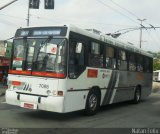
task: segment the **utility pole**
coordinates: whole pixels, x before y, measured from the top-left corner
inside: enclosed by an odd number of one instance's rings
[[[140,47],[141,49],[142,41],[142,28],[145,26],[142,25],[143,21],[147,20],[145,19],[137,19],[141,22],[140,25],[141,25],[140,32]]]
[[[10,2],[1,7],[0,8],[1,11],[3,9],[15,2],[19,0],[14,0]]]
[[[30,19],[30,1],[28,0],[28,8],[27,21],[27,27],[29,27]]]

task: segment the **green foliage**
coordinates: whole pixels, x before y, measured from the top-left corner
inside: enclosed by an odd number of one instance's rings
[[[156,70],[160,70],[160,52],[156,52],[158,53],[154,52],[148,51],[148,53],[152,54],[154,58],[153,63],[153,70],[155,71]]]
[[[155,71],[156,70],[160,70],[160,59],[154,59],[153,64],[153,70]]]

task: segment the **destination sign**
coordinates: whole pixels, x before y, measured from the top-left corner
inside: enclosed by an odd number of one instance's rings
[[[42,36],[66,36],[67,31],[67,27],[38,27],[34,28],[22,28],[17,30],[15,36],[16,37],[27,37]]]
[[[54,30],[37,30],[33,31],[33,36],[44,35],[60,35],[61,31],[60,29],[56,30],[52,29]]]

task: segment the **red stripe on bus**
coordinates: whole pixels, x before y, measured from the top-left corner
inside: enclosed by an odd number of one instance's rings
[[[17,70],[9,70],[9,74],[13,74],[24,75],[31,75],[31,71],[27,71]]]
[[[63,78],[65,77],[65,74],[56,73],[52,73],[42,72],[32,72],[32,75],[39,76],[50,77]]]
[[[65,74],[55,73],[39,72],[32,72],[32,75],[39,76],[50,77],[63,78],[65,77]],[[13,74],[24,75],[31,75],[31,71],[27,71],[15,70],[9,70],[9,74]]]
[[[25,59],[23,58],[14,58],[14,60],[16,60],[21,61]]]
[[[98,74],[98,70],[92,69],[88,69],[87,77],[92,78],[97,78]]]

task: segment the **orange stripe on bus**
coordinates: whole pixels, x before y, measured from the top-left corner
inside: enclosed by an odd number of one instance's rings
[[[27,71],[17,70],[9,70],[9,74],[13,74],[24,75],[31,75],[31,71]]]
[[[65,74],[55,73],[39,72],[32,72],[31,74],[31,71],[27,71],[15,70],[9,70],[9,74],[13,74],[24,75],[32,75],[39,76],[50,77],[63,78],[65,77]]]
[[[56,73],[52,73],[42,72],[32,72],[32,75],[39,76],[53,77],[60,78],[64,78],[65,76],[65,74]]]
[[[92,78],[97,78],[98,74],[98,70],[92,69],[88,69],[87,77]]]

